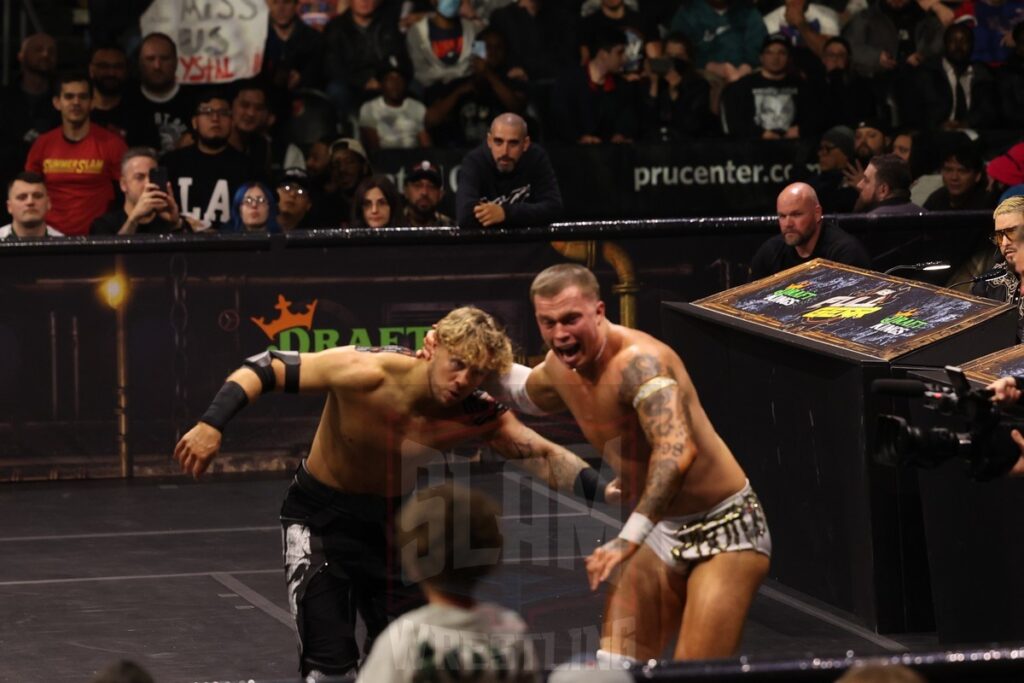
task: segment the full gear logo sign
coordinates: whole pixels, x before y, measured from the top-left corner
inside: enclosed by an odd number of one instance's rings
[[[274,309],[279,312],[276,318],[269,320],[262,316],[249,318],[271,342],[268,348],[286,351],[315,352],[338,346],[349,345],[370,347],[407,346],[417,349],[421,347],[426,334],[431,328],[427,326],[404,326],[354,327],[347,331],[341,329],[314,327],[314,316],[317,309],[318,298],[304,305],[304,312],[297,312],[299,306],[292,310],[293,302],[279,293]]]
[[[1002,314],[1004,305],[959,294],[953,291],[907,281],[822,260],[815,260],[763,281],[755,281],[698,301],[697,305],[796,335],[889,360],[942,337],[946,330],[959,329]]]
[[[833,297],[813,306],[815,310],[805,313],[802,317],[809,320],[851,319],[861,319],[866,316],[880,311],[886,302],[896,291],[888,289],[881,289],[873,294],[865,296],[839,296]]]

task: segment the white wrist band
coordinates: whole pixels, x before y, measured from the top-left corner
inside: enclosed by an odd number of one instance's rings
[[[617,537],[638,545],[641,545],[650,532],[654,529],[654,524],[651,520],[641,513],[633,512],[630,516]]]

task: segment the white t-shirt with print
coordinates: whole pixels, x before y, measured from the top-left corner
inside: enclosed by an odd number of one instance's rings
[[[525,622],[514,612],[495,604],[481,603],[469,609],[445,605],[430,604],[402,615],[389,626],[376,640],[369,655],[360,670],[357,683],[409,683],[426,680],[442,683],[470,680],[480,683],[537,683],[540,669],[532,642],[527,635]]]
[[[411,149],[419,146],[418,134],[425,128],[425,105],[408,96],[399,107],[393,107],[385,103],[382,96],[364,103],[360,110],[359,123],[360,127],[376,129],[380,139],[381,147],[385,149]]]

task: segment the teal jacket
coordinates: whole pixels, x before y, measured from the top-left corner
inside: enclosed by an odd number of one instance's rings
[[[709,62],[727,62],[737,66],[748,64],[754,68],[758,67],[761,48],[767,32],[762,16],[751,4],[742,0],[736,0],[725,13],[719,14],[704,0],[694,0],[679,9],[674,16],[671,25],[671,31],[680,31],[689,37],[695,47],[695,65],[701,69]]]

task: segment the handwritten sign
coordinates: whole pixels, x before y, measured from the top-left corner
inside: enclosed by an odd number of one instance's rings
[[[143,35],[154,32],[165,33],[176,42],[178,53],[178,65],[177,74],[179,82],[188,84],[223,83],[257,75],[261,68],[268,27],[268,10],[264,0],[155,0],[141,17],[140,23]]]

